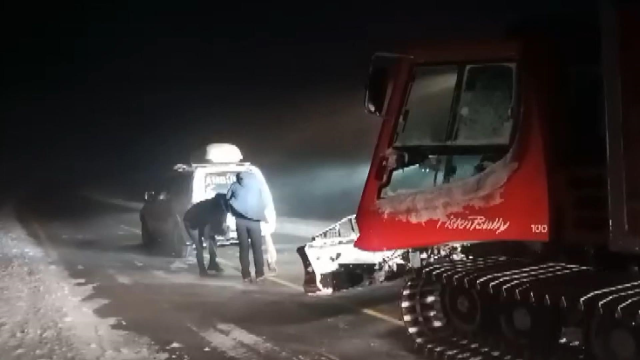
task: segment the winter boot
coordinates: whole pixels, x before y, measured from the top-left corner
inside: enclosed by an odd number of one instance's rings
[[[208,266],[207,270],[212,271],[213,271],[220,274],[224,273],[224,269],[216,262],[210,262]]]

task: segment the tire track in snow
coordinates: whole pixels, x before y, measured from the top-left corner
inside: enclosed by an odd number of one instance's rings
[[[123,274],[119,273],[115,270],[114,269],[110,269],[106,271],[108,273],[115,278],[115,280],[119,283],[129,285],[133,284],[134,282],[131,278]]]
[[[397,326],[404,327],[404,323],[402,321],[372,309],[356,307],[354,308],[359,311],[370,316],[374,317],[392,324]],[[281,285],[297,291],[304,291],[304,289],[300,286],[289,282],[283,279],[274,276],[272,277],[267,277],[267,281],[268,280],[275,282]],[[218,260],[219,262],[228,266],[234,270],[239,273],[241,271],[233,263],[224,259],[219,257]],[[347,306],[353,307],[353,306],[342,303]]]
[[[266,358],[300,360],[339,360],[326,354],[297,355],[276,346],[255,335],[250,333],[243,329],[232,324],[222,323],[218,323],[214,327],[202,332],[192,325],[188,326],[209,342],[213,348],[223,353],[230,358],[241,360],[262,360]]]
[[[149,273],[162,280],[166,283],[185,284],[196,284],[209,287],[216,288],[226,287],[240,290],[244,290],[248,287],[236,279],[216,278],[200,278],[197,274],[185,272],[168,272],[160,270],[151,270]]]
[[[260,360],[259,357],[260,352],[244,345],[240,342],[232,338],[228,335],[216,329],[210,329],[203,332],[199,331],[194,327],[189,326],[198,333],[210,343],[213,348],[223,353],[230,358],[234,359],[253,360]]]
[[[131,227],[124,225],[120,225],[120,227],[131,232],[131,233],[140,234],[141,234],[141,230]]]

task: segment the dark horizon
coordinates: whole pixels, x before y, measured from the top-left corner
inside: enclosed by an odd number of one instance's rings
[[[286,212],[302,212],[311,217],[337,217],[355,210],[381,121],[364,113],[362,99],[369,58],[376,51],[392,51],[398,44],[420,39],[466,36],[503,36],[506,25],[525,15],[536,20],[550,13],[573,14],[576,4],[494,2],[479,4],[467,1],[451,1],[444,4],[400,5],[385,7],[349,4],[333,8],[308,5],[308,9],[296,8],[277,9],[269,5],[248,5],[231,10],[210,6],[146,4],[142,2],[121,7],[106,3],[55,5],[35,11],[28,9],[6,9],[12,20],[5,55],[8,62],[3,71],[2,161],[6,184],[52,187],[108,184],[139,194],[149,181],[174,164],[183,161],[195,147],[212,142],[230,142],[239,145],[246,159],[263,168]],[[301,209],[290,197],[305,205],[326,201],[316,209]],[[315,180],[327,185],[306,187]],[[335,186],[345,178],[349,185]]]

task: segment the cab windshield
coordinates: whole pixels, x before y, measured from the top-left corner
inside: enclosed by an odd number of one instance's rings
[[[421,66],[414,69],[413,78],[393,143],[394,149],[404,154],[407,160],[403,165],[392,172],[390,181],[383,190],[382,196],[401,191],[418,190],[474,175],[506,155],[511,142],[514,124],[513,113],[515,94],[515,73],[516,67],[514,63],[494,63],[490,64],[470,64],[435,66]]]

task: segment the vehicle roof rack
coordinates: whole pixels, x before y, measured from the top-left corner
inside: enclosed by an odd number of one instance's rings
[[[221,165],[231,165],[244,166],[251,165],[251,163],[249,162],[209,162],[207,163],[195,163],[190,165],[193,167],[207,167]]]
[[[249,162],[228,162],[230,163],[222,162],[209,162],[207,163],[181,164],[174,165],[173,170],[181,172],[186,172],[193,171],[197,168],[209,167],[218,166],[241,166],[239,167],[245,166],[249,166],[252,164]]]

